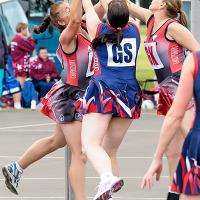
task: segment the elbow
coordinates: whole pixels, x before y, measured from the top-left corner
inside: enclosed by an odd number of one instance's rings
[[[70,20],[71,24],[72,24],[76,26],[80,26],[82,21],[82,19],[73,18]]]
[[[167,114],[166,118],[170,119],[170,121],[172,121],[174,123],[178,123],[182,121],[184,117],[184,112],[174,111],[176,110],[172,111],[174,110],[169,110]]]

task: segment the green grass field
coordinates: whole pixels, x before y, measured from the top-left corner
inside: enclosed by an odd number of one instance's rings
[[[142,26],[140,27],[141,35],[141,44],[139,53],[137,63],[137,80],[140,81],[145,81],[147,79],[154,79],[155,74],[153,69],[152,66],[151,66],[144,49],[144,40],[146,32],[146,26]]]

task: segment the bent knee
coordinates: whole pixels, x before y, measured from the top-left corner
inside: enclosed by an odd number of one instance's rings
[[[60,148],[63,148],[66,144],[66,142],[61,142],[57,140],[55,136],[52,136],[48,137],[48,145],[51,151],[54,151]]]
[[[87,157],[85,153],[81,152],[72,152],[72,158],[75,159],[82,161],[84,163],[88,162],[87,161]]]

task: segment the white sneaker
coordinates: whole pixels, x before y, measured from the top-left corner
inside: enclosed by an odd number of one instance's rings
[[[99,187],[98,186],[98,191],[93,200],[108,200],[112,199],[112,193],[114,193],[120,190],[124,184],[124,182],[121,178],[114,176],[110,176],[112,177],[104,181],[101,181]]]
[[[36,110],[36,102],[37,101],[33,100],[31,102],[31,110]]]
[[[18,110],[22,109],[21,103],[17,102],[18,103],[14,103],[14,108]]]

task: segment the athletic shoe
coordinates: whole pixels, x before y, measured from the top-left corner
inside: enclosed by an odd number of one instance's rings
[[[107,200],[112,199],[112,193],[114,193],[120,190],[124,184],[124,182],[121,178],[113,176],[110,176],[112,177],[104,181],[101,181],[99,187],[98,186],[98,191],[93,200]]]
[[[31,102],[31,110],[36,110],[36,102],[37,101],[33,100]]]
[[[17,195],[18,195],[18,190],[17,190],[20,179],[23,172],[19,169],[18,168],[16,163],[15,162],[10,164],[9,164],[3,167],[2,170],[3,174],[5,178],[5,183],[8,189],[13,193]]]

